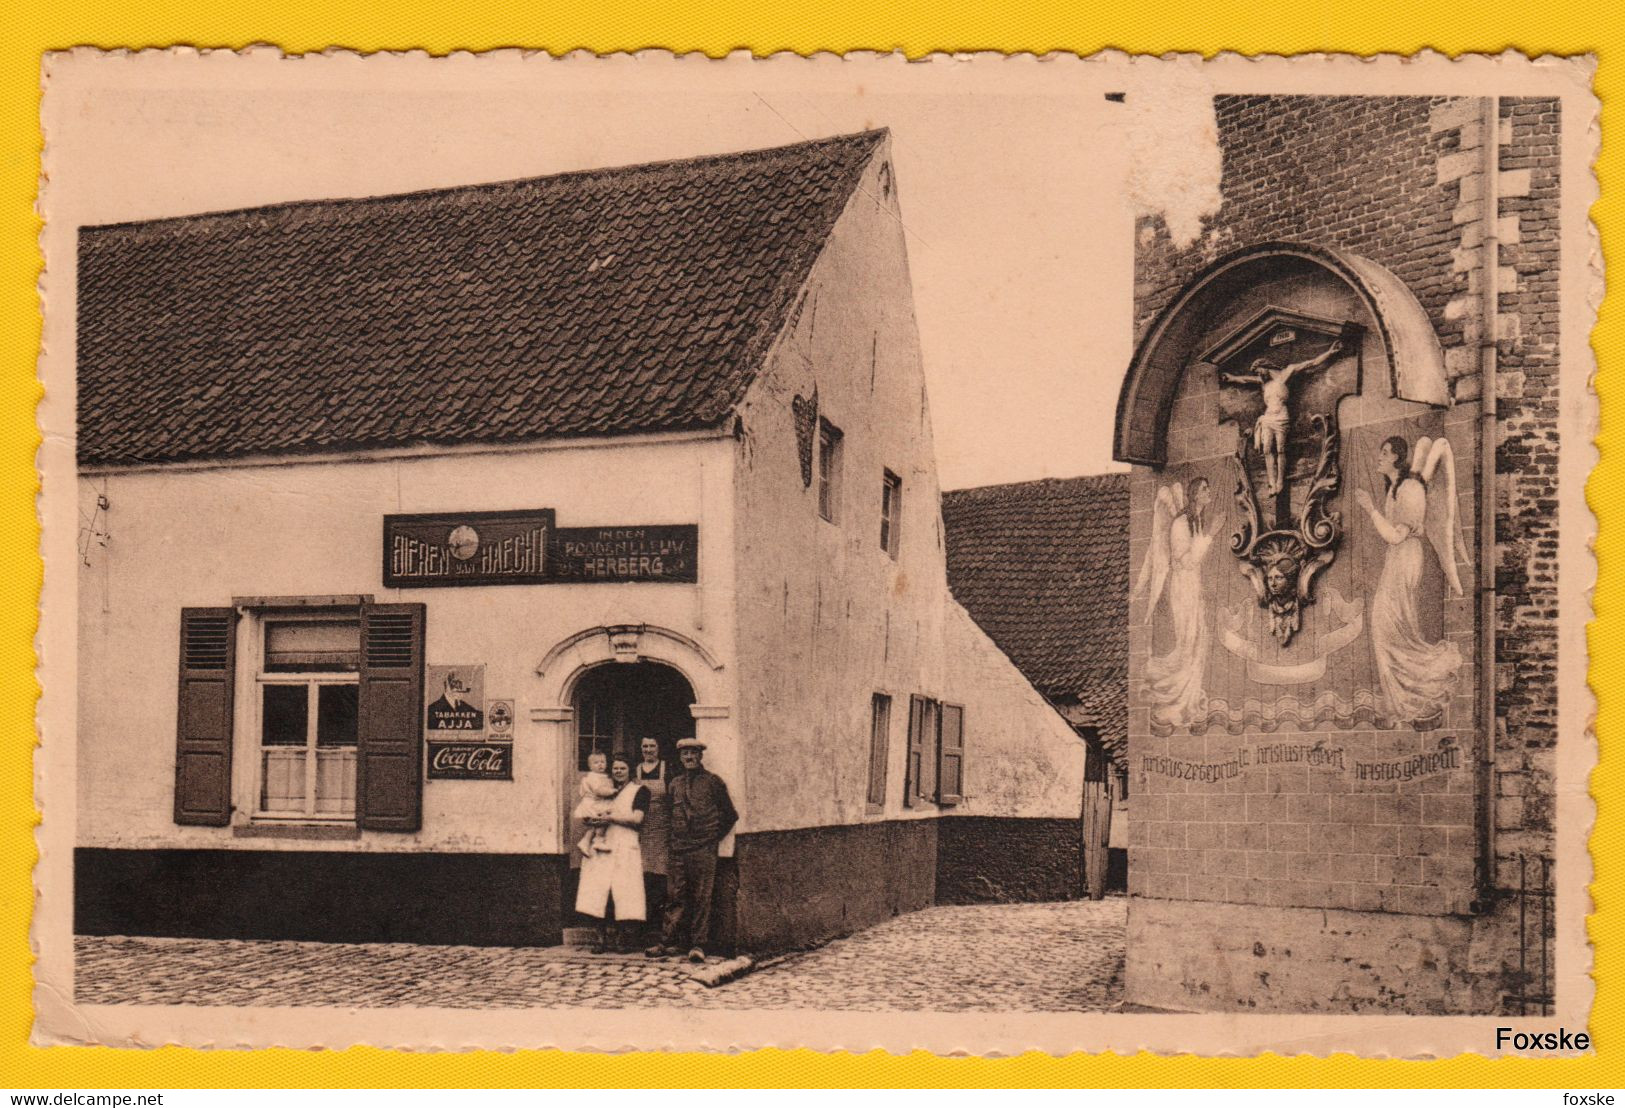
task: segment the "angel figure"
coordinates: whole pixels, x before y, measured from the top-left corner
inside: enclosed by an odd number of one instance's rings
[[[1423,570],[1425,535],[1453,596],[1464,593],[1455,559],[1469,560],[1456,517],[1456,477],[1453,453],[1447,439],[1418,438],[1413,451],[1402,436],[1386,438],[1379,450],[1379,467],[1385,482],[1385,497],[1380,509],[1365,489],[1356,490],[1356,499],[1388,546],[1385,560],[1371,599],[1369,630],[1381,691],[1389,709],[1399,720],[1418,721],[1435,718],[1447,707],[1463,659],[1456,644],[1447,640],[1434,643],[1424,640],[1418,615],[1418,592]]]
[[[1207,509],[1213,498],[1207,478],[1197,476],[1184,483],[1165,486],[1156,494],[1151,544],[1132,595],[1148,593],[1146,620],[1150,624],[1166,588],[1174,639],[1169,652],[1149,658],[1146,667],[1154,721],[1172,727],[1186,726],[1200,718],[1205,708],[1204,674],[1209,648],[1209,635],[1201,577],[1203,564],[1209,552],[1219,521],[1207,519]]]
[[[1253,425],[1253,447],[1264,459],[1268,494],[1275,495],[1281,493],[1285,478],[1284,456],[1290,422],[1289,402],[1291,381],[1297,374],[1318,368],[1344,350],[1343,343],[1338,339],[1318,356],[1281,367],[1266,358],[1257,358],[1246,373],[1222,372],[1220,377],[1226,384],[1259,385],[1264,408]]]

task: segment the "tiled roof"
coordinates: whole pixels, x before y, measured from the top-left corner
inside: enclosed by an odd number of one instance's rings
[[[949,583],[955,597],[1039,691],[1062,706],[1074,722],[1098,727],[1109,754],[1121,761],[1126,740],[1129,565],[1128,536],[1128,475],[1117,473],[1068,479],[1052,479],[945,492],[942,501]]]
[[[86,464],[150,463],[203,457],[687,429],[717,425],[740,399],[884,132],[874,131],[768,150],[394,196],[312,202],[81,229],[79,245],[79,459]]]

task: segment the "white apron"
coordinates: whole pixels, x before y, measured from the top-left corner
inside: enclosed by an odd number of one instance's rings
[[[644,920],[646,916],[643,868],[638,829],[614,822],[605,829],[609,851],[596,851],[582,860],[575,908],[577,912],[600,919],[605,918],[608,905],[613,900],[615,920],[620,921]],[[614,798],[611,809],[617,817],[630,817],[637,793],[645,787],[630,781]]]

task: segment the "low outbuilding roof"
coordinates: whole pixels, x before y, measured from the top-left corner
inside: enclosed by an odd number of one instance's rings
[[[1127,731],[1129,551],[1128,544],[1129,504],[1128,475],[1115,473],[1067,479],[1050,479],[945,492],[942,501],[949,585],[955,597],[1036,688],[1076,724],[1095,727],[1110,757],[1122,763]]]
[[[767,150],[382,197],[317,201],[82,229],[78,242],[78,453],[81,464],[144,464],[229,456],[695,429],[719,425],[741,399],[885,131],[873,131]]]

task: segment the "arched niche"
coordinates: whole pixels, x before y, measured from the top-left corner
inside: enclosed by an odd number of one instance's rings
[[[1364,357],[1368,365],[1380,366],[1387,377],[1384,389],[1368,378],[1361,390],[1440,407],[1449,405],[1450,393],[1443,358],[1431,321],[1407,286],[1383,266],[1357,255],[1308,244],[1269,242],[1243,248],[1218,260],[1193,277],[1156,317],[1136,351],[1119,396],[1113,456],[1120,461],[1159,467],[1166,463],[1168,422],[1184,375],[1226,313],[1255,312],[1265,307],[1256,290],[1299,286],[1349,295],[1360,305],[1367,324]]]

